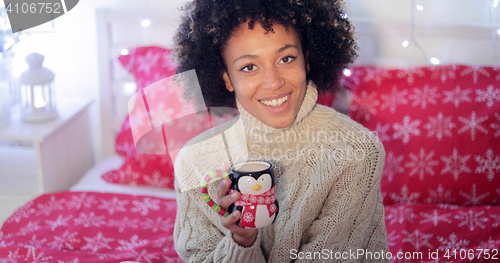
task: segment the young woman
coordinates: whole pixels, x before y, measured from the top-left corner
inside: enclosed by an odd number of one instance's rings
[[[316,105],[318,92],[334,92],[343,69],[354,60],[356,47],[352,35],[352,28],[347,19],[341,1],[327,0],[259,0],[243,1],[199,0],[189,4],[177,36],[177,53],[180,65],[179,72],[195,69],[206,105],[210,107],[237,107],[241,115],[230,123],[216,127],[214,133],[202,134],[180,152],[175,165],[178,208],[174,238],[177,252],[186,262],[284,262],[305,260],[348,261],[370,261],[369,253],[387,253],[387,244],[380,184],[385,154],[382,144],[373,134],[348,118],[330,108]],[[276,169],[276,195],[280,210],[273,225],[259,229],[242,228],[234,224],[242,215],[237,211],[225,218],[213,211],[202,198],[197,187],[190,187],[190,182],[198,182],[203,174],[220,167],[221,162],[238,162],[248,160],[262,160],[270,162]],[[228,195],[230,180],[226,179],[209,185],[209,192],[221,207],[225,208],[240,199],[240,194]],[[225,133],[226,142],[215,134]],[[188,98],[192,91],[188,89],[184,92]]]

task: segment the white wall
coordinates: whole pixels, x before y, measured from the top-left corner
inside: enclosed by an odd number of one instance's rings
[[[500,36],[494,32],[500,28],[500,7],[493,8],[494,0],[345,0],[349,15],[360,35],[360,57],[357,64],[368,64],[399,65],[402,61],[407,64],[428,64],[427,57],[436,56],[444,63],[500,64],[498,58],[500,54],[500,43],[496,44],[496,54],[494,48],[494,40],[500,42]],[[56,73],[57,94],[98,98],[98,70],[95,10],[100,7],[135,8],[177,9],[184,4],[185,0],[81,0],[74,9],[54,21],[30,30],[31,35],[18,45],[20,57],[30,52],[36,51],[46,55],[45,65]],[[99,153],[99,117],[96,102],[92,110],[94,150]],[[406,49],[400,44],[411,37],[412,20],[415,25],[414,36],[426,54],[425,59],[413,40]],[[419,4],[424,7],[424,11],[415,11],[411,6]],[[95,158],[101,159],[98,153]]]
[[[92,131],[96,161],[100,160],[99,126],[98,93],[98,67],[95,13],[96,8],[102,7],[147,9],[151,8],[162,9],[179,9],[186,1],[179,0],[80,0],[76,7],[64,15],[52,21],[26,31],[30,34],[15,47],[17,55],[16,60],[18,71],[24,70],[28,67],[24,64],[24,56],[32,52],[38,52],[45,55],[44,65],[52,70],[56,75],[55,84],[58,96],[65,95],[97,99],[91,109]]]
[[[500,65],[500,36],[497,32],[500,28],[500,5],[494,7],[498,0],[346,0],[347,12],[359,35],[360,56],[356,64],[376,64],[386,66],[415,65],[429,64],[429,58],[436,57],[444,64],[458,63],[463,64],[473,64]],[[406,40],[410,40],[408,47],[403,47],[402,43]],[[416,9],[417,4],[423,7],[422,12]]]

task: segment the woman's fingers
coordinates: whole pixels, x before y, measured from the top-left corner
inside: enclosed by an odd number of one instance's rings
[[[238,211],[236,211],[232,213],[231,212],[230,216],[224,218],[223,216],[221,219],[221,223],[224,227],[229,229],[231,232],[236,226],[236,228],[240,228],[235,224],[237,222],[240,217],[240,212]]]
[[[217,189],[217,195],[218,199],[217,200],[217,204],[221,207],[227,210],[228,207],[233,203],[239,200],[240,196],[239,192],[234,192],[231,194],[228,193],[229,189],[229,187],[231,184],[231,180],[229,179],[224,179],[219,185]]]
[[[223,179],[219,184],[217,188],[217,200],[219,201],[228,194],[230,188],[231,182],[231,180],[229,179]],[[221,204],[219,203],[218,203],[219,205]]]
[[[224,171],[228,172],[229,170],[229,164],[227,162],[223,162],[221,165],[220,169],[223,171]]]

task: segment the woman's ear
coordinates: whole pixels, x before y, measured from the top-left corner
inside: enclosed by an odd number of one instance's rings
[[[235,91],[234,90],[234,89],[230,80],[230,78],[226,70],[224,70],[222,74],[223,79],[227,90],[231,92]]]
[[[306,52],[304,56],[305,65],[306,73],[307,74],[309,74],[310,70],[308,56],[308,52]]]

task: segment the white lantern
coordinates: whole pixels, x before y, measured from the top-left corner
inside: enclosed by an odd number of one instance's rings
[[[55,74],[50,70],[42,66],[44,59],[44,55],[37,53],[30,53],[25,59],[29,67],[27,71],[23,72],[20,78],[21,92],[21,112],[23,120],[29,122],[42,122],[57,118],[57,113],[54,90],[54,80]]]

